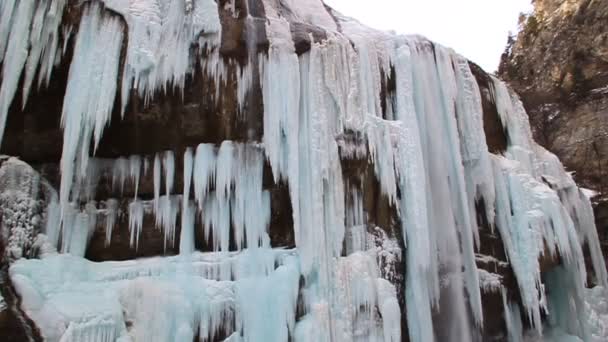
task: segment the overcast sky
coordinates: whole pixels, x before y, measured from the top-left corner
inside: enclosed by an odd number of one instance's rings
[[[500,57],[505,48],[509,31],[516,32],[519,12],[531,12],[530,0],[323,0],[329,5],[346,15],[357,19],[368,26],[384,30],[394,30],[399,33],[421,34],[436,42],[452,48],[469,59],[480,65],[488,72],[494,72],[497,68]]]

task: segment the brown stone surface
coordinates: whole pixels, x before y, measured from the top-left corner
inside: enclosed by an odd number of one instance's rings
[[[575,0],[536,0],[533,14],[521,18],[522,28],[516,39],[511,41],[499,67],[499,75],[509,83],[520,95],[524,105],[529,114],[535,138],[541,144],[558,155],[568,169],[576,172],[575,177],[580,184],[598,191],[608,192],[608,5],[607,1]]]

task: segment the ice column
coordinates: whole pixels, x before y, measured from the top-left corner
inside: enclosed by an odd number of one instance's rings
[[[192,149],[188,147],[184,154],[183,181],[184,187],[182,200],[181,221],[180,252],[182,254],[189,254],[194,252],[194,229],[196,208],[190,200],[190,193],[194,160]]]
[[[74,177],[86,173],[90,147],[91,137],[94,137],[94,148],[98,145],[104,128],[110,120],[117,87],[119,61],[123,37],[123,28],[118,18],[106,15],[102,11],[99,4],[96,2],[87,6],[84,11],[74,49],[74,57],[70,68],[61,121],[64,129],[64,138],[61,165],[61,179],[60,198],[62,211],[66,210]]]

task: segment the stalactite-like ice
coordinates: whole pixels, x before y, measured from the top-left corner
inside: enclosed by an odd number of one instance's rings
[[[165,178],[165,195],[169,196],[172,193],[174,184],[175,176],[175,157],[173,151],[165,151],[163,159],[163,167]]]
[[[132,183],[134,187],[134,197],[137,198],[138,194],[140,177],[141,173],[142,161],[141,157],[137,155],[129,156],[129,176]]]
[[[153,175],[154,197],[154,204],[155,212],[159,212],[160,187],[161,189],[161,160],[158,154],[156,154],[154,158],[153,167]]]
[[[200,144],[197,148],[194,163],[193,173],[194,187],[194,194],[200,210],[202,208],[211,184],[215,184],[215,173],[216,157],[213,144]]]
[[[521,316],[519,306],[517,303],[508,302],[507,293],[504,288],[501,293],[502,296],[504,316],[508,337],[509,342],[522,342],[523,338],[523,324],[521,320]]]
[[[72,185],[75,177],[86,174],[91,138],[94,137],[94,145],[96,149],[103,131],[110,119],[116,93],[119,62],[123,36],[123,28],[119,19],[103,13],[99,4],[95,2],[85,7],[74,49],[74,57],[71,64],[61,120],[64,131],[64,138],[61,165],[61,175],[60,198],[62,211],[67,210]]]
[[[158,211],[155,212],[156,222],[156,227],[164,231],[164,248],[166,249],[168,244],[174,245],[175,241],[175,230],[177,221],[177,217],[179,209],[178,198],[177,196],[166,195],[159,198]]]
[[[166,92],[173,87],[177,88],[183,93],[186,75],[192,71],[192,60],[190,54],[190,50],[197,37],[202,33],[208,36],[214,36],[214,45],[219,42],[221,28],[216,1],[210,0],[193,0],[188,6],[188,1],[181,1],[163,0],[159,1],[145,0],[104,0],[105,5],[121,14],[127,23],[129,40],[127,48],[125,66],[122,78],[122,110],[124,114],[131,91],[135,90],[147,103],[156,91]]]
[[[129,223],[130,239],[130,243],[131,247],[137,249],[139,245],[139,239],[141,234],[143,223],[144,214],[144,210],[143,203],[137,199],[129,204]]]
[[[97,209],[94,201],[86,204],[85,208],[77,208],[74,204],[70,204],[68,208],[63,211],[61,230],[61,252],[71,254],[80,257],[84,257],[89,240],[96,227],[97,221]]]
[[[2,83],[0,87],[0,144],[2,141],[6,120],[9,108],[17,91],[19,83],[24,71],[23,92],[22,100],[24,107],[36,72],[39,69],[39,85],[43,81],[48,84],[54,64],[54,59],[58,52],[59,37],[58,30],[61,23],[66,0],[52,0],[30,1],[5,0],[0,6],[0,62],[3,66],[2,73]]]
[[[111,244],[112,232],[117,220],[119,212],[119,202],[115,199],[110,199],[106,201],[106,220],[105,225],[106,239],[105,243],[107,247]]]
[[[130,172],[130,162],[128,158],[120,157],[114,161],[112,172],[112,186],[114,190],[120,190],[121,196],[124,191],[124,186],[126,181],[129,176]]]
[[[198,200],[203,197],[209,181],[215,174],[215,192],[205,200],[202,213],[203,217],[205,236],[208,240],[212,236],[213,245],[216,250],[227,252],[229,248],[230,238],[230,227],[234,228],[232,234],[238,250],[246,246],[251,249],[260,246],[268,246],[267,228],[270,222],[270,198],[268,193],[263,190],[263,157],[260,150],[255,147],[241,144],[237,144],[228,141],[222,144],[216,157],[210,156],[211,151],[207,148],[199,147],[201,154],[197,153],[197,158],[195,172],[195,179],[201,178],[201,182],[198,186],[197,195]],[[215,160],[215,172],[210,167]],[[237,178],[237,174],[246,176]]]

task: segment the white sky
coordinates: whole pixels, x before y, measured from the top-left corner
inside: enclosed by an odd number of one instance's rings
[[[505,48],[509,31],[516,32],[519,12],[529,12],[533,9],[529,0],[323,0],[329,5],[347,16],[352,17],[369,26],[384,30],[393,30],[398,33],[415,34],[421,34],[434,41],[452,48],[462,55],[482,66],[488,72],[493,72],[497,69],[501,55]]]

